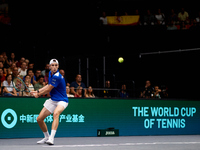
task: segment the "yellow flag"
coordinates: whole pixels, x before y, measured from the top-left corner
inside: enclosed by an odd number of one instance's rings
[[[138,15],[129,15],[127,16],[107,16],[107,19],[108,25],[119,25],[123,26],[130,25],[137,25],[139,21],[140,16]]]

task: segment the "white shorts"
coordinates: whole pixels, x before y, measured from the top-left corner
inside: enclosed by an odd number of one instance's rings
[[[47,99],[43,105],[44,107],[52,113],[53,113],[55,109],[58,105],[62,105],[64,108],[65,109],[68,105],[68,103],[64,101],[54,101],[50,98],[51,99]]]

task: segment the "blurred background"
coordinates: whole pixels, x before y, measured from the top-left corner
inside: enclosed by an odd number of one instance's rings
[[[109,80],[112,89],[121,89],[125,83],[129,97],[141,98],[141,93],[145,90],[146,81],[150,80],[153,91],[156,85],[163,91],[167,91],[167,95],[161,97],[164,98],[174,98],[199,99],[199,65],[200,47],[199,43],[200,19],[198,1],[164,1],[128,0],[96,0],[91,2],[87,1],[31,1],[21,1],[1,0],[0,47],[0,52],[6,52],[8,59],[13,51],[18,61],[22,57],[29,59],[30,63],[34,63],[34,68],[44,70],[46,64],[52,58],[58,59],[60,63],[60,68],[65,70],[66,77],[69,83],[75,80],[76,74],[80,73],[85,84],[94,88],[105,88],[105,81]],[[102,17],[105,18],[109,16],[116,17],[120,23],[122,16],[140,16],[136,24],[126,25],[104,23]],[[183,9],[188,13],[186,20],[180,20],[179,15]],[[119,57],[125,58],[123,63],[118,62]],[[149,14],[146,13],[149,9]]]

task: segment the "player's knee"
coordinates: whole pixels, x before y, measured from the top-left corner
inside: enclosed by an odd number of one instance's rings
[[[54,120],[55,118],[59,118],[59,114],[60,115],[58,112],[54,112],[53,115]]]
[[[38,123],[43,121],[44,120],[39,117],[37,117],[37,121]]]

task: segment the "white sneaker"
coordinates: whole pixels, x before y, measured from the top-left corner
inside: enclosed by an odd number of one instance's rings
[[[37,144],[45,144],[46,142],[46,140],[47,142],[49,138],[43,138],[42,140],[38,141],[37,140]]]
[[[49,137],[49,138],[45,143],[50,145],[54,145],[54,138]]]

